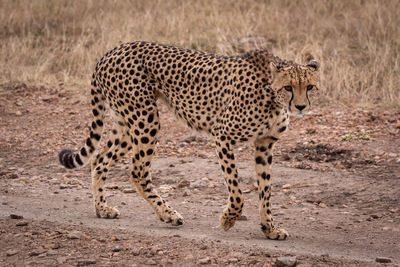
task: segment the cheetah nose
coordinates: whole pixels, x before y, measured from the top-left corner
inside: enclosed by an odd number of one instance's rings
[[[300,111],[301,111],[307,106],[305,105],[295,105],[296,108]]]

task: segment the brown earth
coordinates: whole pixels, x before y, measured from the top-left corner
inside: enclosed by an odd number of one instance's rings
[[[244,215],[230,231],[224,232],[219,226],[219,216],[224,207],[227,194],[214,152],[214,145],[209,137],[192,131],[176,122],[164,105],[159,105],[162,125],[157,154],[152,166],[154,181],[161,193],[185,218],[185,225],[175,228],[158,221],[148,205],[132,190],[128,180],[129,167],[126,158],[114,167],[108,181],[108,201],[122,212],[119,220],[96,219],[90,191],[90,176],[88,167],[73,171],[62,168],[57,161],[57,152],[63,148],[79,148],[87,133],[90,119],[88,94],[61,88],[29,88],[23,85],[0,87],[0,266],[82,266],[86,265],[111,266],[171,265],[175,266],[208,265],[251,265],[260,266],[279,265],[283,256],[296,261],[298,266],[397,266],[400,262],[400,112],[393,110],[364,110],[339,107],[315,107],[312,113],[302,119],[292,118],[291,129],[278,143],[275,152],[273,171],[273,210],[277,223],[292,234],[287,241],[278,242],[265,239],[259,227],[251,144],[240,144],[237,148],[237,158],[243,189],[246,198]],[[377,263],[376,258],[381,258],[391,263]]]

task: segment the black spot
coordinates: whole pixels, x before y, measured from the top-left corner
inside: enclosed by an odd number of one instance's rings
[[[85,148],[83,146],[80,151],[80,154],[83,156],[87,156],[87,152]]]
[[[76,162],[80,165],[83,165],[83,163],[78,153],[77,155],[76,153],[75,158]]]
[[[266,150],[267,149],[263,146],[261,147],[259,147],[259,149],[261,152],[265,152]]]
[[[264,159],[260,156],[257,156],[255,162],[256,160],[256,164],[266,165],[266,163]]]
[[[148,117],[148,123],[149,123],[153,122],[154,118],[154,115],[152,114],[151,113]]]
[[[155,129],[154,129],[150,131],[150,135],[153,137],[157,134],[157,130]]]
[[[93,144],[92,143],[90,138],[87,138],[86,143],[86,145],[90,147],[90,148],[94,148]]]
[[[141,141],[143,144],[147,144],[149,142],[149,138],[147,137],[141,137]]]

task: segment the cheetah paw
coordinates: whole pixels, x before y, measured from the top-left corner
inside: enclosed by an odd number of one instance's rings
[[[233,227],[236,221],[236,218],[234,217],[227,217],[223,215],[222,215],[220,219],[220,223],[222,228],[223,228],[224,231],[228,231],[229,229]]]
[[[182,216],[176,211],[174,211],[169,214],[170,213],[166,213],[161,217],[160,215],[160,220],[166,223],[170,223],[174,226],[179,226],[184,224],[184,220]]]
[[[100,209],[96,209],[96,213],[97,217],[102,218],[110,219],[114,219],[118,217],[120,213],[118,210],[112,207],[104,207]]]
[[[287,231],[283,229],[279,228],[277,228],[269,232],[265,232],[265,234],[268,239],[277,240],[286,240],[289,235]]]

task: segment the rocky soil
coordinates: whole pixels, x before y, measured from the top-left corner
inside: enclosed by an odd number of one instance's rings
[[[219,227],[219,216],[225,205],[227,193],[215,155],[213,142],[208,136],[192,131],[175,120],[165,106],[160,103],[161,129],[157,154],[152,166],[154,181],[161,193],[185,218],[185,225],[175,228],[158,221],[147,204],[134,191],[128,181],[129,160],[125,159],[116,165],[110,174],[107,187],[108,201],[122,212],[120,218],[115,220],[98,219],[95,215],[90,192],[90,175],[88,167],[73,171],[62,168],[57,161],[57,152],[63,148],[78,149],[87,134],[90,118],[87,92],[79,92],[62,88],[36,88],[22,85],[0,86],[0,266],[142,266],[149,265],[192,266],[200,265],[309,266],[399,266],[400,259],[400,110],[369,110],[316,106],[312,112],[301,119],[293,117],[289,132],[279,141],[275,151],[273,171],[273,210],[276,222],[291,233],[289,240],[281,242],[266,240],[259,228],[252,144],[239,144],[235,150],[246,203],[244,214],[231,231],[225,232]]]

